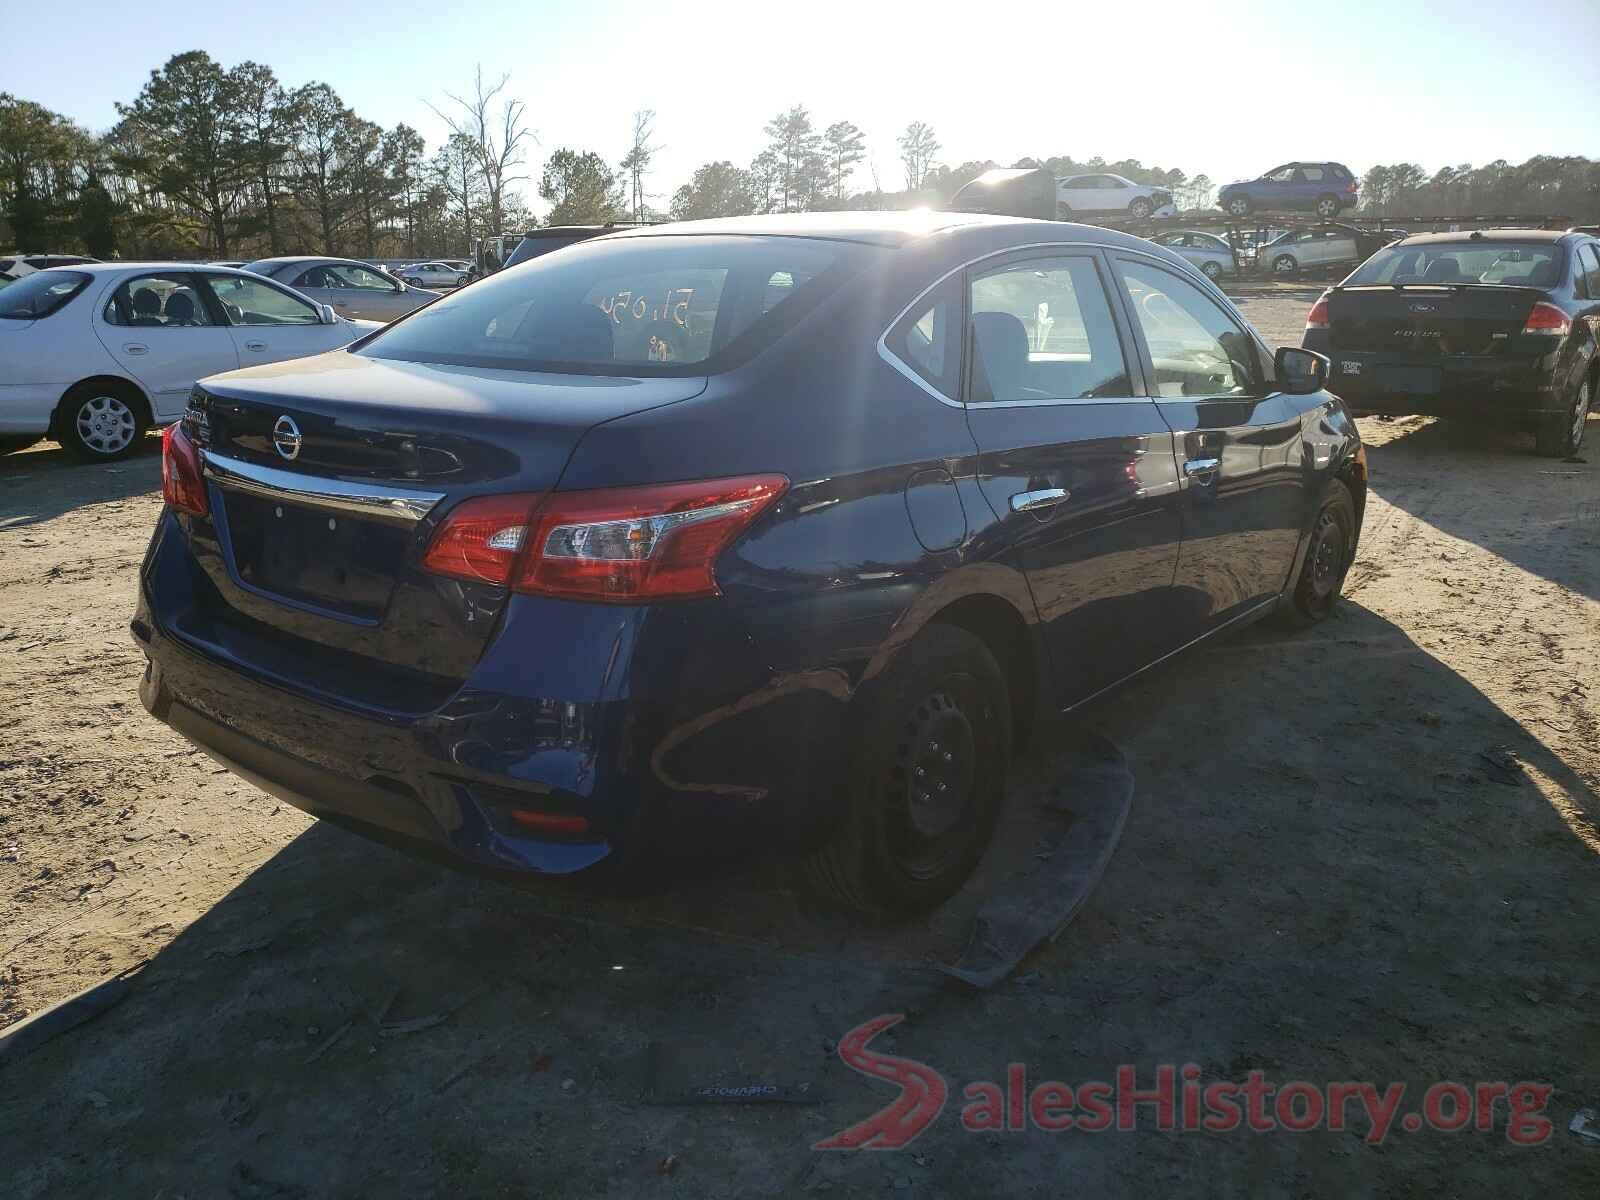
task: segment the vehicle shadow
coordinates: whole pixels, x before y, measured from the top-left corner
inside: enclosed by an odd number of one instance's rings
[[[1084,716],[1127,750],[1140,784],[1123,843],[1081,917],[996,991],[979,996],[944,989],[913,961],[934,922],[866,933],[813,917],[763,871],[629,901],[549,895],[456,874],[317,824],[284,848],[154,957],[122,1006],[9,1066],[0,1098],[1,1191],[13,1198],[86,1193],[282,1196],[641,1193],[681,1170],[696,1193],[776,1194],[832,1188],[992,1195],[997,1172],[1017,1191],[1048,1188],[1066,1163],[1091,1195],[1134,1190],[1154,1176],[1207,1193],[1218,1179],[1247,1180],[1259,1194],[1372,1194],[1426,1171],[1430,1190],[1575,1193],[1593,1161],[1562,1133],[1536,1154],[1510,1154],[1501,1134],[1394,1136],[1379,1154],[1360,1142],[1368,1128],[1272,1137],[1161,1134],[1151,1114],[1135,1132],[1108,1138],[1022,1136],[981,1155],[958,1118],[965,1081],[1005,1079],[1006,1063],[1026,1063],[1029,1079],[1110,1080],[1127,1063],[1147,1088],[1159,1063],[1198,1063],[1206,1081],[1262,1070],[1277,1081],[1540,1079],[1570,1098],[1593,1092],[1600,1034],[1585,1016],[1600,939],[1600,896],[1593,887],[1600,805],[1583,779],[1477,689],[1376,613],[1354,605],[1312,632],[1249,631],[1148,675]],[[832,1048],[846,1030],[884,1012],[908,1017],[873,1045],[933,1065],[950,1084],[948,1109],[906,1155],[816,1155],[809,1145],[878,1109],[893,1093],[841,1066]],[[652,1082],[669,1102],[688,1084],[811,1085],[821,1104],[739,1108],[647,1103]],[[1047,776],[1079,722],[1048,721],[1018,771],[1012,806]],[[1031,868],[1033,847],[1010,841],[985,864],[986,887]]]
[[[1600,594],[1600,414],[1591,415],[1585,445],[1571,461],[1536,456],[1531,434],[1486,428],[1473,423],[1404,418],[1387,423],[1363,417],[1361,425],[1369,444],[1370,489],[1384,500],[1441,532],[1474,544],[1521,569],[1595,600]]]
[[[111,464],[85,463],[52,442],[0,457],[0,531],[41,523],[90,504],[123,500],[161,489],[161,439],[148,434],[127,458]]]

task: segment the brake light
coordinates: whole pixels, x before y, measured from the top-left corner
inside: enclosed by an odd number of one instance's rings
[[[789,485],[782,475],[760,475],[708,481],[551,494],[483,497],[465,502],[448,515],[431,540],[423,566],[433,573],[514,587],[517,591],[584,600],[621,602],[713,596],[720,593],[714,573],[717,558]]]
[[[1307,316],[1305,324],[1305,330],[1327,330],[1329,326],[1329,312],[1328,297],[1325,292],[1314,304]]]
[[[457,506],[435,532],[424,555],[423,568],[430,573],[503,586],[509,583],[534,509],[542,499],[542,495],[521,493],[480,497],[468,500]]]
[[[1570,330],[1570,321],[1565,312],[1558,307],[1546,301],[1540,301],[1535,303],[1527,319],[1522,332],[1526,334],[1548,336],[1565,336]]]
[[[1350,194],[1356,194],[1358,190],[1358,185],[1356,181],[1353,180],[1348,183],[1346,191]]]
[[[208,513],[208,500],[202,476],[198,449],[190,439],[182,422],[167,427],[163,433],[162,472],[162,489],[164,501],[173,508],[202,516]]]

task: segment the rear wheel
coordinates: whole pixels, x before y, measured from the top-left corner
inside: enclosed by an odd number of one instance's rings
[[[1250,203],[1247,198],[1240,196],[1228,200],[1226,208],[1229,214],[1239,218],[1248,215],[1250,211]]]
[[[963,885],[988,846],[1001,806],[1011,744],[1010,705],[1005,680],[995,659],[981,640],[956,626],[936,624],[924,630],[880,677],[862,686],[851,717],[857,731],[851,757],[852,781],[847,810],[832,840],[805,864],[812,887],[825,901],[873,917],[911,914],[937,905]]]
[[[1201,264],[1201,271],[1209,279],[1215,282],[1220,279],[1222,272],[1222,268],[1220,264],[1214,261],[1206,261]]]
[[[124,385],[91,381],[71,388],[57,411],[56,429],[62,444],[75,455],[88,461],[105,462],[124,458],[134,447],[148,426],[141,401]]]
[[[1135,220],[1143,220],[1149,217],[1152,211],[1152,203],[1148,198],[1140,197],[1133,200],[1129,206],[1129,213]]]
[[[1335,607],[1352,560],[1356,531],[1355,505],[1351,492],[1343,481],[1335,479],[1331,483],[1313,528],[1305,559],[1284,613],[1290,624],[1305,626],[1324,620]]]
[[[1292,255],[1284,254],[1273,259],[1272,268],[1275,275],[1286,277],[1291,277],[1297,273],[1300,265]]]
[[[1542,456],[1566,458],[1576,454],[1583,442],[1594,390],[1594,374],[1587,374],[1575,390],[1567,413],[1547,420],[1536,432],[1537,450]]]
[[[1317,214],[1325,220],[1331,220],[1339,213],[1339,203],[1337,198],[1331,195],[1324,195],[1317,200],[1315,210]]]

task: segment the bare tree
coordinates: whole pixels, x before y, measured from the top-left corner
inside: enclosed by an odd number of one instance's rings
[[[635,221],[643,221],[645,210],[644,175],[659,147],[652,143],[654,111],[648,109],[635,112],[633,118],[633,135],[630,150],[621,162],[621,168],[629,177],[631,188],[630,201]]]
[[[480,64],[476,70],[474,92],[469,99],[445,93],[463,112],[458,116],[448,115],[430,102],[429,107],[451,128],[453,135],[468,139],[472,143],[485,185],[493,234],[501,234],[507,187],[528,177],[512,173],[523,161],[523,148],[525,141],[538,139],[523,125],[527,106],[520,100],[507,98],[495,110],[495,103],[509,80],[508,73],[486,88]]]
[[[921,188],[940,148],[932,127],[921,121],[913,121],[898,140],[905,171],[908,190],[915,191]]]

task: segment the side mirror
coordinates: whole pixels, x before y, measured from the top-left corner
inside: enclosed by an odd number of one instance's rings
[[[325,325],[334,325],[337,321],[337,316],[332,305],[326,304],[318,304],[317,309],[319,323]]]
[[[1324,389],[1328,378],[1330,362],[1325,356],[1305,349],[1285,346],[1278,348],[1275,354],[1275,371],[1281,391],[1293,395],[1311,394]]]

